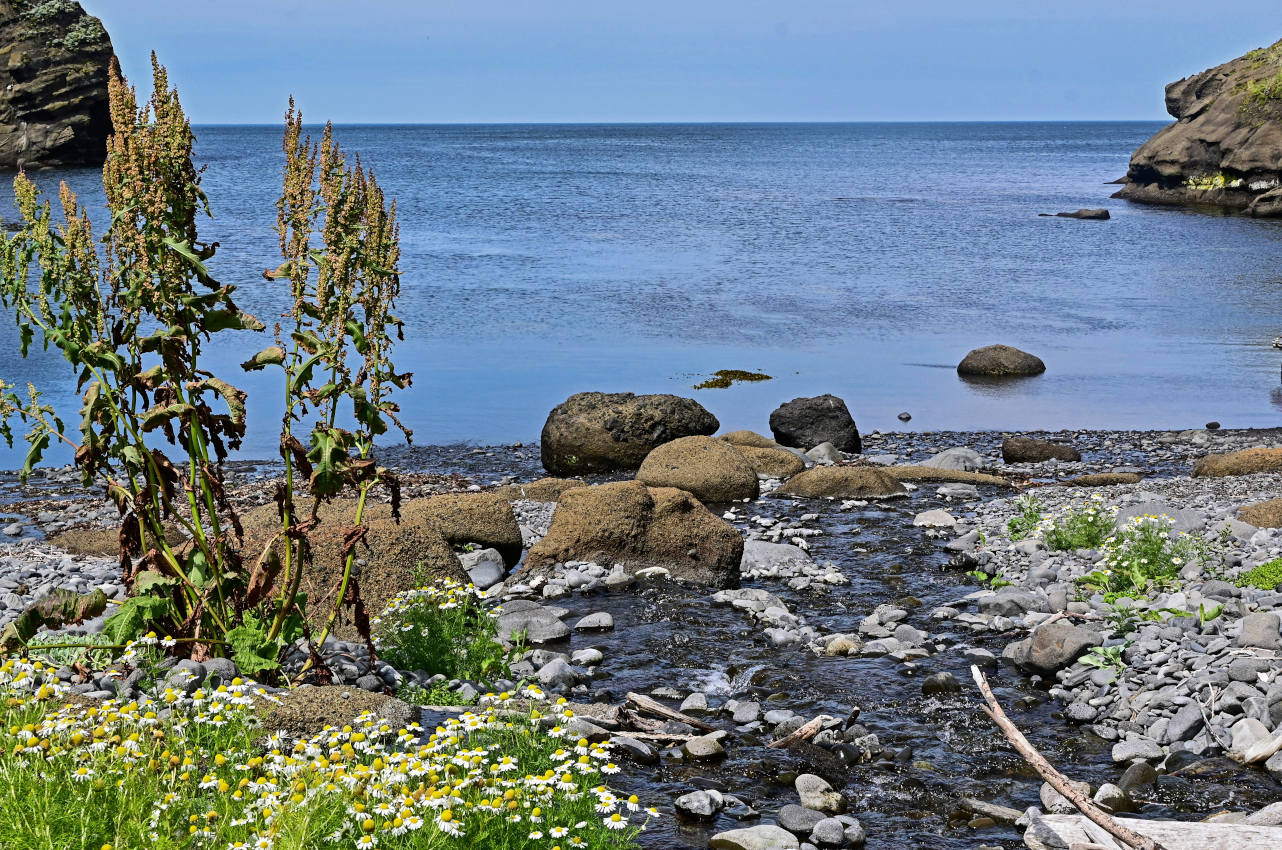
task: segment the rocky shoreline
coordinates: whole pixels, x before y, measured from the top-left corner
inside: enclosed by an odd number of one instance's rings
[[[644,566],[641,560],[553,556],[534,571],[484,547],[458,552],[459,564],[497,606],[502,636],[525,632],[533,645],[512,674],[593,709],[578,731],[614,744],[639,770],[639,787],[671,793],[677,820],[657,831],[654,846],[708,842],[717,847],[898,846],[905,802],[851,786],[856,777],[873,787],[909,769],[923,744],[892,719],[892,705],[825,699],[818,680],[793,693],[768,683],[791,668],[874,671],[883,697],[954,724],[975,709],[960,675],[971,663],[983,666],[1017,704],[1051,708],[1037,733],[1050,748],[1086,735],[1100,756],[1084,768],[1097,799],[1115,811],[1170,812],[1167,783],[1216,767],[1282,794],[1277,759],[1249,769],[1223,762],[1273,736],[1282,717],[1277,615],[1282,593],[1236,586],[1240,574],[1282,553],[1282,530],[1243,524],[1238,509],[1276,496],[1282,477],[1278,473],[1189,478],[1199,458],[1261,446],[1282,447],[1282,431],[1199,430],[1138,432],[1069,431],[1017,435],[1074,447],[1081,459],[1004,463],[1000,432],[877,433],[862,435],[862,454],[815,450],[801,464],[844,477],[910,469],[895,494],[810,498],[782,494],[785,477],[758,473],[759,496],[716,507],[714,515],[738,532],[734,587],[702,587],[670,566]],[[1116,606],[1073,589],[1099,553],[1049,550],[1035,540],[1011,540],[1008,530],[1020,494],[1034,494],[1050,514],[1098,495],[1125,511],[1166,512],[1193,530],[1228,533],[1224,556],[1216,570],[1133,606],[1141,612],[1222,606],[1216,618],[1181,617],[1113,624]],[[115,558],[66,553],[46,538],[105,527],[111,519],[97,498],[67,498],[65,472],[50,469],[32,488],[4,488],[18,537],[0,552],[0,619],[53,587],[118,593]],[[595,473],[586,481],[610,488],[537,482],[537,446],[430,449],[434,470],[404,466],[416,499],[492,494],[509,507],[524,553],[571,550],[553,521],[566,494],[626,488],[622,473]],[[934,828],[960,848],[986,839],[1008,847],[1031,805],[1058,812],[1064,803],[1026,779],[1000,781],[1001,792],[980,800],[981,776],[969,776],[955,789],[931,791]],[[415,673],[370,666],[363,646],[335,639],[324,652],[338,683],[355,689],[389,690]],[[658,626],[683,615],[702,620],[725,644],[726,680],[710,679],[718,653],[692,653],[701,674],[647,653],[657,639],[691,656],[684,630]],[[643,728],[619,718],[633,690],[716,731],[669,719]],[[238,504],[253,506],[273,476],[272,464],[247,464],[233,476]],[[1058,660],[1020,644],[1059,628],[1090,632]],[[1124,669],[1100,669],[1076,660],[1091,645],[1120,647]],[[420,685],[444,684],[464,701],[488,690],[515,687],[515,681],[441,683],[424,678]],[[906,562],[897,576],[870,575],[865,563],[899,552]],[[87,696],[118,691],[128,680],[99,676],[78,686]],[[1067,486],[1065,482],[1105,474],[1139,481],[1102,487]],[[765,746],[811,724],[809,739],[780,751]],[[1000,578],[1011,585],[987,589],[967,572]],[[1178,817],[1212,815],[1185,802]],[[990,741],[985,759],[1002,762]],[[736,664],[753,673],[739,682]]]

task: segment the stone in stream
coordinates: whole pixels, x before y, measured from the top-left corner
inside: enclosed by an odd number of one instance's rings
[[[574,651],[570,659],[573,664],[581,666],[588,667],[599,665],[603,660],[604,656],[600,650],[593,647],[589,647]]]
[[[787,804],[780,809],[777,815],[777,820],[780,826],[799,837],[809,837],[816,825],[827,818],[825,814],[796,804]]]
[[[841,794],[833,790],[830,784],[821,777],[813,774],[801,774],[796,778],[794,786],[800,797],[801,805],[806,808],[830,814],[839,814],[845,811],[845,801]]]
[[[951,471],[971,472],[978,471],[982,466],[982,456],[977,452],[971,449],[963,447],[956,447],[939,452],[921,463],[920,466],[936,469]]]
[[[710,710],[706,694],[699,692],[694,692],[687,696],[680,705],[678,710],[682,713],[689,714],[707,714]]]
[[[604,612],[598,612],[589,614],[578,621],[574,627],[574,631],[607,631],[614,629],[614,621],[611,614]]]
[[[952,673],[944,671],[930,676],[923,681],[921,689],[924,696],[953,694],[960,693],[962,689],[960,683]]]
[[[569,637],[571,631],[556,615],[554,610],[539,608],[533,608],[513,612],[509,611],[502,614],[497,621],[498,636],[502,640],[514,641],[523,635],[528,642],[536,645],[565,639]]]
[[[1280,751],[1269,758],[1264,764],[1265,770],[1277,781],[1282,782],[1282,751]]]
[[[948,511],[941,509],[933,509],[917,514],[913,520],[913,526],[932,528],[951,528],[957,526],[957,520]]]
[[[1002,656],[1009,659],[1019,667],[1027,671],[1039,673],[1053,673],[1069,665],[1090,647],[1099,645],[1103,638],[1096,632],[1061,621],[1037,627],[1029,637],[1006,646]]]
[[[459,553],[458,557],[463,569],[467,572],[472,583],[480,590],[486,590],[502,581],[506,577],[507,567],[501,554],[496,549],[486,548],[475,551]]]
[[[1109,783],[1103,783],[1093,796],[1093,801],[1102,808],[1111,813],[1134,811],[1134,804],[1124,790],[1116,785]]]
[[[753,701],[744,701],[736,704],[732,716],[734,722],[741,725],[751,723],[757,721],[760,717],[760,703]]]
[[[844,459],[840,451],[830,442],[824,442],[805,452],[805,457],[818,464],[825,465],[832,465],[841,463]]]
[[[678,816],[693,820],[713,820],[724,806],[724,799],[721,793],[715,790],[698,790],[683,795],[677,798],[674,804]]]
[[[779,826],[763,824],[756,826],[727,831],[713,836],[709,843],[710,850],[798,850],[800,843],[797,837]]]
[[[1011,437],[1003,440],[1001,447],[1003,462],[1008,464],[1023,463],[1039,463],[1054,459],[1069,462],[1078,462],[1082,459],[1079,451],[1071,446],[1064,444],[1029,438]]]
[[[1058,792],[1048,782],[1043,782],[1039,791],[1039,796],[1043,809],[1049,813],[1056,814],[1076,814],[1078,810],[1069,800]],[[1069,787],[1088,798],[1091,794],[1091,788],[1089,784],[1081,781],[1069,780]]]
[[[658,764],[658,754],[646,743],[625,735],[617,735],[609,738],[609,743],[617,750],[626,754],[639,763],[645,765]]]
[[[714,760],[724,758],[727,754],[719,739],[725,733],[713,733],[691,739],[683,744],[681,749],[687,757],[696,760]]]
[[[769,415],[769,425],[776,441],[781,445],[809,450],[823,443],[830,443],[837,451],[857,454],[862,451],[862,443],[857,427],[844,400],[830,394],[814,397],[800,397],[781,405]]]
[[[1256,746],[1269,740],[1271,736],[1268,728],[1259,720],[1253,717],[1248,717],[1235,722],[1231,728],[1231,741],[1230,752],[1234,754],[1244,754]]]
[[[1152,761],[1160,760],[1165,755],[1160,745],[1152,739],[1140,737],[1134,737],[1117,743],[1112,747],[1111,756],[1114,763],[1119,764],[1129,763],[1137,760]]]
[[[824,818],[815,825],[810,835],[810,841],[820,848],[837,848],[846,843],[846,825],[835,818]]]

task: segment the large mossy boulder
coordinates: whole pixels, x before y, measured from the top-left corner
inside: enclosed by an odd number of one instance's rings
[[[1238,512],[1238,518],[1242,521],[1258,528],[1282,528],[1282,498],[1275,498],[1266,501],[1245,506]]]
[[[588,486],[584,481],[576,479],[553,478],[539,479],[530,483],[508,485],[501,487],[494,491],[511,501],[525,500],[547,502],[555,502],[559,500],[564,492],[571,489]]]
[[[1256,447],[1225,454],[1212,454],[1195,461],[1192,477],[1223,477],[1253,474],[1282,472],[1282,448],[1272,448]]]
[[[801,472],[806,468],[805,461],[797,454],[781,447],[764,447],[742,446],[737,449],[747,458],[758,474],[771,478],[788,478]]]
[[[98,166],[104,161],[110,128],[108,105],[108,70],[114,54],[111,41],[100,20],[86,13],[76,0],[37,2],[33,0],[5,0],[0,3],[0,168]]]
[[[646,457],[637,474],[637,479],[650,487],[671,487],[689,492],[703,503],[722,503],[755,498],[759,495],[759,483],[755,467],[739,449],[723,441],[704,436],[692,436],[678,439],[657,447]]]
[[[962,376],[995,378],[1031,376],[1040,374],[1046,371],[1046,366],[1039,357],[1010,346],[997,344],[971,350],[958,365],[957,372]]]
[[[688,492],[671,488],[650,488],[640,481],[627,481],[567,490],[560,499],[547,535],[530,549],[525,558],[525,572],[547,573],[554,564],[570,561],[591,561],[607,565],[619,563],[633,569],[651,566],[665,567],[677,578],[720,587],[737,586],[744,542],[738,530],[708,510]]]
[[[896,477],[883,469],[872,467],[818,466],[794,476],[775,492],[782,494],[810,498],[833,498],[854,499],[883,498],[907,495],[908,490]]]
[[[541,434],[541,457],[544,468],[553,475],[561,476],[638,469],[648,454],[658,446],[682,437],[711,435],[719,428],[719,421],[694,399],[664,394],[638,396],[631,393],[586,392],[573,395],[549,413]]]
[[[861,453],[862,442],[855,422],[844,400],[830,394],[796,398],[781,405],[769,415],[769,425],[776,441],[780,445],[808,450],[827,442],[842,452]]]
[[[402,507],[403,522],[412,527],[433,527],[449,543],[456,546],[471,544],[497,550],[510,568],[520,560],[522,552],[522,538],[519,525],[505,493],[494,492],[445,494],[407,501]]]
[[[419,586],[419,580],[451,579],[465,584],[470,580],[437,522],[430,521],[439,510],[414,510],[415,504],[429,499],[410,501],[403,506],[403,518],[399,523],[392,517],[389,505],[381,503],[368,504],[364,519],[368,531],[353,553],[364,563],[359,565],[358,578],[368,616],[377,616],[396,594]],[[315,623],[323,621],[334,602],[343,569],[342,545],[355,515],[355,499],[341,499],[322,505],[318,513],[319,524],[307,534],[312,556],[303,576],[301,588],[307,595],[308,617]],[[272,545],[279,556],[283,551],[277,507],[273,503],[250,510],[241,518],[246,534],[242,554],[251,567],[265,547]],[[343,611],[338,622],[337,635],[346,638],[355,635],[348,610]]]
[[[732,445],[740,447],[774,448],[780,446],[777,442],[758,433],[748,430],[737,430],[720,436],[717,438]]]

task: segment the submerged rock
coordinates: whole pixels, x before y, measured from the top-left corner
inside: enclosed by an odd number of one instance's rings
[[[1045,363],[1036,356],[1013,347],[999,344],[986,346],[972,350],[963,359],[957,367],[957,372],[964,376],[993,377],[1013,377],[1037,375],[1046,371]]]

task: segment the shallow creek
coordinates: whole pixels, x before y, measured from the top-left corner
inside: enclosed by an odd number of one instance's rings
[[[791,779],[798,772],[817,772],[846,793],[868,833],[868,848],[972,848],[978,845],[1022,846],[1017,829],[1008,826],[970,827],[957,799],[968,795],[1020,809],[1036,804],[1040,780],[1007,746],[984,714],[959,649],[976,644],[1000,656],[1003,645],[1021,635],[973,637],[963,626],[929,619],[934,607],[977,589],[962,572],[948,568],[942,541],[911,525],[915,513],[940,506],[964,517],[967,504],[936,497],[934,486],[923,486],[906,499],[842,511],[837,501],[803,502],[766,497],[739,515],[790,516],[818,512],[823,535],[808,538],[816,562],[834,562],[851,583],[821,591],[793,591],[782,581],[745,581],[744,587],[764,587],[821,632],[857,632],[859,621],[879,604],[915,597],[907,622],[932,634],[948,648],[932,657],[907,665],[889,658],[817,657],[803,645],[778,649],[740,610],[712,604],[710,591],[660,580],[640,583],[629,589],[563,597],[553,603],[572,611],[567,620],[598,610],[613,614],[616,629],[606,634],[572,635],[568,651],[594,645],[605,654],[604,675],[590,686],[608,689],[617,702],[629,691],[648,692],[663,685],[682,692],[705,691],[716,705],[733,698],[759,700],[763,710],[789,709],[808,718],[823,713],[843,718],[857,705],[860,720],[894,756],[877,763],[846,765],[826,750],[803,746],[802,752],[765,749],[766,732],[737,733],[727,714],[710,715],[706,720],[732,732],[726,761],[709,764],[664,757],[656,767],[629,764],[614,783],[670,814],[672,800],[708,780],[757,809],[768,822],[781,805],[797,802]],[[1122,770],[1111,763],[1109,744],[1061,718],[1042,692],[1013,670],[989,673],[999,698],[1012,718],[1050,759],[1072,777],[1097,784],[1117,780]],[[1280,798],[1282,789],[1263,772],[1228,768],[1217,759],[1188,778],[1166,778],[1139,793],[1145,817],[1193,817],[1226,808],[1251,810]],[[651,848],[705,848],[712,833],[761,821],[738,822],[723,814],[713,825],[684,825],[669,814],[643,834],[642,845]],[[963,682],[963,694],[941,698],[922,696],[923,678],[947,670]],[[993,488],[980,488],[985,500],[1001,494]]]

